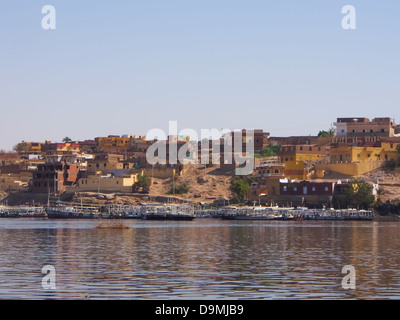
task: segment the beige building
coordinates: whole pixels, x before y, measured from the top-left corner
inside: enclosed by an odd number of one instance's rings
[[[123,161],[123,156],[121,155],[108,154],[107,157],[96,157],[96,158],[92,160],[88,160],[86,166],[87,174],[91,175],[100,173],[101,174],[107,174],[110,170],[121,169],[125,169],[125,167]]]
[[[131,193],[134,185],[137,179],[137,174],[131,174],[129,175],[118,176],[108,175],[104,176],[100,175],[96,175],[88,176],[84,178],[80,178],[74,186],[67,189],[67,192],[89,192],[110,193],[114,193],[118,192],[125,193]]]
[[[396,125],[391,118],[385,117],[387,118],[375,118],[371,121],[367,118],[337,118],[337,122],[333,123],[336,128],[336,136],[341,137],[347,136],[348,137],[360,137],[371,136],[390,137],[394,137]]]

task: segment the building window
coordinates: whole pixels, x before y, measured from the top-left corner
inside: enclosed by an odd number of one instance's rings
[[[285,192],[287,192],[287,187],[285,185],[283,188],[284,193]]]
[[[383,129],[381,129],[381,132],[384,133],[386,131]]]
[[[277,169],[276,168],[274,172],[276,173],[279,173],[279,170]]]
[[[329,188],[327,187],[325,187],[325,191],[328,192],[329,190]]]
[[[294,189],[295,193],[297,191],[297,187],[294,187],[293,191]]]
[[[312,191],[315,192],[316,190],[316,188],[314,187],[312,187]]]

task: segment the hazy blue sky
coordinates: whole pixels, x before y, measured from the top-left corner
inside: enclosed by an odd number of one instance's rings
[[[168,120],[178,120],[178,129],[192,128],[200,132],[200,128],[259,128],[278,136],[317,134],[319,130],[329,128],[337,117],[350,116],[388,116],[399,120],[400,81],[400,1],[319,0],[312,1],[204,0],[83,1],[67,0],[1,0],[0,5],[0,102],[1,112],[0,149],[11,149],[18,141],[60,141],[66,136],[79,140],[114,134],[145,134],[151,128],[168,129]],[[342,30],[342,6],[352,4],[357,10],[357,30]],[[56,30],[44,30],[41,25],[43,6],[48,4],[56,8]]]

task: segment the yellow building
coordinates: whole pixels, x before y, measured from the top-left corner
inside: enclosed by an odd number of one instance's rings
[[[81,148],[79,143],[75,142],[59,143],[51,143],[47,141],[46,142],[46,143],[42,145],[41,150],[42,152],[47,154],[50,155],[62,155],[66,153],[68,153],[77,154],[81,152]]]
[[[98,146],[104,150],[117,149],[126,149],[130,147],[131,139],[130,137],[110,136],[106,137],[99,137],[95,138],[95,141]]]
[[[356,140],[351,143],[338,142],[333,144],[330,149],[330,159],[329,163],[323,164],[316,164],[315,169],[316,177],[323,177],[331,172],[334,172],[350,176],[356,176],[361,175],[379,168],[387,161],[397,160],[398,156],[398,152],[397,149],[400,143],[396,138],[383,138],[380,140],[367,138],[363,140]]]
[[[249,199],[252,200],[257,200],[261,197],[279,195],[280,183],[280,179],[283,179],[285,176],[285,164],[272,161],[266,161],[266,162],[258,164],[253,172],[253,176],[255,177],[257,181],[252,183],[250,187],[251,187]]]
[[[308,161],[314,161],[322,159],[327,157],[329,148],[323,146],[313,145],[283,145],[278,152],[281,162],[285,164],[285,176],[291,179],[297,179],[301,180],[308,179],[309,171],[307,164]]]
[[[400,143],[396,142],[381,142],[373,144],[366,144],[357,146],[349,145],[339,145],[331,147],[330,152],[330,163],[351,163],[363,161],[384,161],[393,160],[397,159],[397,147]]]
[[[48,141],[44,142],[22,142],[18,144],[17,149],[18,152],[22,152],[29,153],[37,154],[42,152],[42,146],[44,146],[46,144],[51,143]]]

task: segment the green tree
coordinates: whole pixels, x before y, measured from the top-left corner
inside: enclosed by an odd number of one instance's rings
[[[273,144],[270,145],[262,149],[261,152],[253,154],[257,158],[264,158],[269,157],[276,156],[281,146],[280,144],[271,145]]]
[[[334,137],[336,133],[336,130],[333,128],[331,128],[327,131],[323,130],[319,131],[318,136],[319,137]]]
[[[249,183],[242,177],[234,177],[231,182],[230,189],[236,196],[239,202],[243,202],[246,198],[248,193],[249,193],[250,189]]]
[[[149,192],[151,184],[151,179],[145,174],[138,174],[137,177],[137,179],[134,185],[134,190],[137,192],[141,190],[144,192]]]
[[[72,139],[67,136],[68,137],[64,137],[62,141],[64,143],[68,143],[72,142]]]
[[[360,208],[367,209],[373,205],[375,201],[375,197],[373,194],[373,186],[369,184],[364,180],[359,178],[353,178],[349,183],[345,193],[347,200],[349,206],[356,208]]]
[[[20,153],[27,152],[28,151],[24,140],[21,141],[21,142],[17,144],[13,147],[13,151],[18,152],[16,153]]]

